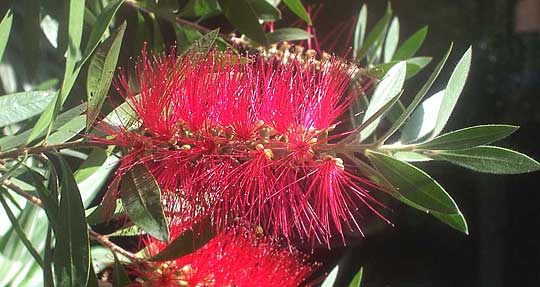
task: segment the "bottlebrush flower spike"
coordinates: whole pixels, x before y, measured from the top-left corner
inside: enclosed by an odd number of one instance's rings
[[[145,264],[127,267],[139,283],[133,285],[136,286],[270,286],[301,286],[318,265],[307,263],[307,258],[299,252],[277,247],[270,239],[256,234],[254,230],[241,227],[237,227],[219,234],[205,245],[193,253],[172,261]],[[146,245],[151,255],[157,255],[167,245],[153,238],[149,238]]]
[[[105,122],[100,125],[110,139],[97,139],[115,145],[127,147],[128,152],[117,174],[116,182],[132,165],[144,163],[156,178],[164,195],[166,215],[172,220],[181,220],[187,226],[204,217],[209,217],[216,227],[223,228],[240,219],[259,225],[272,236],[330,244],[330,238],[338,233],[344,241],[345,230],[361,230],[358,221],[365,211],[371,211],[383,218],[371,205],[381,205],[369,195],[367,188],[375,187],[369,180],[353,175],[354,171],[337,156],[340,152],[335,142],[352,131],[336,131],[340,118],[361,91],[349,89],[350,80],[359,71],[356,67],[334,57],[327,57],[320,61],[293,54],[284,58],[252,56],[247,63],[231,52],[210,52],[206,58],[193,54],[181,57],[170,55],[149,59],[144,52],[140,62],[136,66],[136,88],[131,87],[125,74],[117,81],[117,89],[135,113],[139,128],[135,130],[108,126]]]

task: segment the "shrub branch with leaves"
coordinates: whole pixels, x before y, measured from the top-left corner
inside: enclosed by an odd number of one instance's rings
[[[275,1],[257,0],[121,1],[52,1],[38,5],[29,0],[13,4],[0,23],[1,78],[5,95],[0,97],[0,198],[3,220],[0,243],[0,287],[39,283],[48,286],[251,286],[319,284],[332,287],[339,273],[338,265],[325,279],[317,275],[319,264],[301,251],[347,244],[353,234],[363,233],[373,218],[391,223],[391,215],[377,193],[381,192],[424,212],[457,230],[469,234],[467,223],[456,202],[436,180],[417,166],[416,162],[443,161],[483,173],[514,174],[538,171],[540,163],[523,154],[492,144],[512,134],[519,127],[501,124],[481,125],[444,132],[468,78],[473,48],[463,54],[442,91],[431,91],[452,50],[452,44],[411,101],[402,101],[405,82],[427,67],[433,58],[415,56],[427,35],[426,26],[399,44],[399,21],[389,5],[385,14],[367,34],[367,6],[361,7],[352,42],[352,59],[345,59],[316,50],[302,48],[316,39],[311,12],[298,0]],[[289,27],[274,29],[284,8],[300,19],[307,28]],[[206,20],[221,15],[235,28],[231,34],[205,26]],[[107,99],[113,82],[124,103],[114,108]],[[125,70],[116,73],[118,61],[132,54]],[[362,269],[349,285],[360,286]],[[165,53],[173,40],[177,46]]]

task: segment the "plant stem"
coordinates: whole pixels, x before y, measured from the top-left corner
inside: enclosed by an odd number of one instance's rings
[[[0,152],[0,159],[9,158],[15,158],[26,155],[31,154],[40,154],[44,152],[55,150],[59,150],[78,147],[77,148],[87,147],[106,146],[105,144],[79,141],[72,141],[74,142],[69,142],[58,144],[48,145],[44,145],[33,147],[21,147],[17,149],[9,151],[4,152]]]
[[[89,237],[104,246],[117,253],[121,254],[126,257],[133,261],[139,261],[139,258],[133,253],[126,250],[121,247],[110,241],[108,237],[105,235],[100,234],[94,231],[88,226]],[[28,193],[18,186],[8,180],[3,180],[5,181],[1,183],[13,191],[26,199],[38,207],[43,208],[42,201],[38,198]]]

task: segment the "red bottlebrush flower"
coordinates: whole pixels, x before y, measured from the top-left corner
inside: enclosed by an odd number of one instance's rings
[[[334,132],[340,117],[355,99],[356,93],[348,88],[350,80],[358,71],[356,67],[333,57],[319,61],[303,58],[298,54],[279,59],[275,57],[251,57],[247,64],[231,52],[212,52],[206,57],[191,55],[180,57],[172,55],[148,59],[144,52],[142,60],[136,67],[137,89],[130,86],[125,75],[117,82],[117,88],[135,113],[138,129],[130,130],[126,127],[112,127],[102,123],[102,128],[110,139],[101,141],[127,147],[129,152],[117,173],[117,180],[135,164],[144,163],[156,178],[163,191],[165,202],[165,211],[171,220],[180,220],[187,226],[204,217],[209,217],[217,227],[223,228],[240,219],[259,225],[272,236],[306,240],[329,244],[332,234],[338,234],[344,239],[344,229],[361,231],[357,220],[364,210],[371,210],[383,218],[370,204],[380,204],[370,196],[367,189],[374,186],[371,182],[355,175],[337,156],[340,152],[333,142],[351,132]]]
[[[262,286],[300,286],[305,283],[306,278],[315,270],[317,264],[308,264],[305,256],[295,251],[277,247],[272,241],[246,228],[237,228],[221,233],[201,248],[190,254],[176,260],[129,267],[130,271],[139,282],[135,286]],[[146,244],[151,255],[155,255],[167,246],[151,237]]]

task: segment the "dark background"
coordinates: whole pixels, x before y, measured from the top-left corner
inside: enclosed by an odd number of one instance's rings
[[[342,264],[348,272],[341,277],[343,287],[360,266],[364,267],[364,286],[540,286],[540,236],[537,230],[540,225],[540,194],[537,185],[538,173],[513,176],[502,176],[476,173],[443,163],[425,163],[419,165],[439,181],[456,200],[468,221],[470,235],[460,234],[427,215],[402,205],[394,205],[390,217],[396,227],[389,227],[370,235],[353,246],[342,250]],[[535,0],[525,8],[526,16],[515,8],[526,3],[510,0],[462,0],[458,1],[440,0],[392,1],[393,13],[400,18],[400,39],[405,39],[424,25],[429,25],[429,32],[424,45],[417,55],[440,58],[452,40],[455,45],[447,66],[432,91],[442,90],[454,65],[469,45],[473,45],[473,61],[468,83],[446,129],[453,130],[472,125],[492,123],[506,123],[522,126],[517,132],[499,145],[524,152],[536,159],[540,158],[539,138],[540,126],[540,115],[537,111],[540,101],[540,27],[534,28],[540,16],[540,2]],[[316,21],[319,35],[323,35],[339,22],[356,17],[363,1],[322,1],[323,8]],[[378,0],[367,1],[369,29],[384,13],[387,2]],[[406,96],[414,93],[431,72],[429,68],[406,84]],[[532,28],[516,28],[521,20],[532,24]]]

